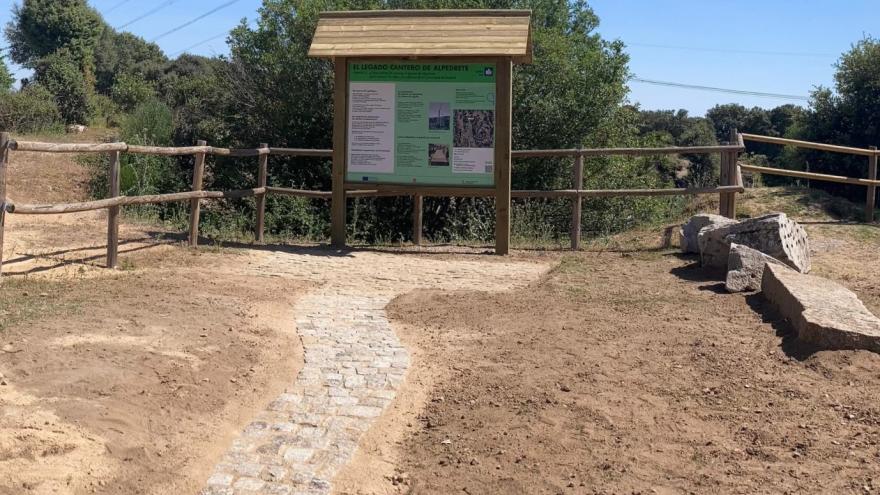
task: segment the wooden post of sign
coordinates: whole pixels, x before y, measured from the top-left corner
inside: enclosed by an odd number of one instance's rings
[[[337,248],[344,248],[346,243],[346,209],[345,178],[346,143],[347,98],[347,59],[343,57],[334,58],[335,72],[333,138],[332,179],[331,221],[331,245]]]
[[[200,199],[192,199],[190,203],[190,218],[189,241],[189,246],[196,247],[198,244],[198,240],[200,213]],[[203,187],[203,182],[206,153],[195,153],[195,160],[194,164],[192,190],[195,191],[201,191]],[[196,145],[202,147],[207,146],[207,142],[203,140],[199,140]]]
[[[108,268],[115,268],[118,263],[119,225],[120,206],[108,207],[107,259],[106,263]],[[110,162],[108,179],[109,185],[109,198],[117,198],[120,194],[120,151],[114,151],[109,153]]]
[[[496,118],[495,141],[496,192],[495,196],[496,206],[496,243],[495,254],[500,255],[507,255],[510,249],[511,169],[512,121],[512,60],[503,57],[497,61],[496,84]]]
[[[572,210],[571,239],[571,249],[575,251],[580,250],[581,232],[582,204],[582,197],[579,195],[573,199]],[[576,191],[580,191],[583,187],[584,158],[582,154],[578,154],[575,160],[573,172],[573,186]]]
[[[256,196],[256,218],[255,235],[257,243],[264,243],[266,197],[267,193],[264,192]],[[267,186],[268,160],[268,153],[259,155],[259,162],[257,182],[257,188],[261,188],[265,190]],[[260,149],[268,149],[269,145],[266,143],[260,143]]]
[[[419,194],[415,194],[413,197],[413,219],[412,217],[413,226],[412,241],[414,245],[419,246],[422,244],[423,221],[423,195]]]
[[[870,184],[867,188],[866,204],[865,211],[866,222],[870,223],[874,221],[874,216],[876,197],[876,186]],[[877,180],[877,171],[878,157],[876,153],[869,157],[868,180]],[[877,152],[877,146],[870,146],[871,150]]]
[[[8,148],[9,138],[9,134],[3,131],[0,135],[0,276],[2,276],[3,248],[7,201],[7,194],[6,190],[7,180],[6,178],[9,159],[9,152]]]

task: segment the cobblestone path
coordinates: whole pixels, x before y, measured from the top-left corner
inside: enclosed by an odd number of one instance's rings
[[[350,460],[361,436],[391,401],[404,378],[410,359],[387,320],[384,308],[395,296],[417,288],[472,290],[508,290],[534,281],[548,269],[547,265],[470,257],[466,260],[442,259],[420,256],[371,252],[354,252],[343,256],[321,255],[319,251],[304,250],[290,253],[259,253],[243,270],[255,273],[314,281],[319,287],[300,300],[296,308],[296,326],[304,347],[304,365],[288,393],[282,394],[254,419],[233,443],[208,480],[202,495],[230,495],[234,494],[313,495],[330,493],[332,478]]]

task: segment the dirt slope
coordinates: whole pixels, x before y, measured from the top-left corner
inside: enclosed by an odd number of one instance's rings
[[[506,294],[417,292],[398,298],[389,309],[399,332],[416,357],[408,382],[421,385],[422,406],[401,402],[385,425],[407,425],[393,439],[374,435],[364,449],[392,453],[397,473],[362,490],[351,483],[340,493],[871,493],[880,490],[880,409],[875,402],[880,390],[880,356],[867,352],[814,352],[791,343],[788,327],[757,296],[729,295],[718,280],[705,275],[692,258],[682,257],[664,244],[663,228],[623,235],[565,259],[550,277],[528,289]],[[876,227],[842,224],[816,208],[798,208],[791,213],[804,219],[813,241],[815,271],[850,286],[876,312],[880,311],[880,267],[864,263],[879,246]],[[776,189],[751,193],[742,207],[756,215],[778,209]]]
[[[159,229],[128,223],[121,228],[121,270],[104,270],[106,220],[103,212],[70,215],[32,216],[10,215],[4,251],[4,277],[0,291],[0,494],[87,493],[130,494],[196,493],[231,440],[263,406],[284,390],[302,365],[301,346],[293,325],[292,307],[306,283],[233,273],[249,256],[211,248],[195,251],[182,247]],[[33,202],[73,201],[85,198],[88,173],[72,156],[35,153],[11,153],[10,194],[14,200]]]

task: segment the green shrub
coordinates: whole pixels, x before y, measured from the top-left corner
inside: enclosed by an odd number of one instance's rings
[[[140,76],[129,74],[121,74],[117,79],[111,90],[111,97],[114,103],[126,111],[131,111],[140,105],[150,100],[155,98],[155,89],[151,84]]]
[[[88,121],[90,113],[89,98],[90,92],[80,67],[67,49],[62,49],[39,60],[35,70],[35,80],[51,92],[66,124],[82,124]]]
[[[122,154],[120,166],[120,188],[123,195],[133,196],[182,191],[186,189],[186,173],[179,168],[177,160],[169,157],[133,154]],[[151,100],[140,105],[130,114],[123,119],[120,129],[120,139],[129,144],[153,146],[170,146],[173,129],[171,111],[168,107],[159,101]],[[176,223],[181,219],[181,204],[161,204],[157,205],[134,206],[125,208],[126,213],[154,221],[162,221]],[[105,156],[89,163],[93,170],[90,188],[93,196],[99,198],[106,197],[108,164]]]
[[[107,96],[99,94],[93,94],[90,98],[90,103],[91,113],[89,121],[89,126],[116,127],[120,125],[122,116],[120,108],[114,103],[112,99]]]
[[[122,140],[130,144],[161,146],[172,146],[172,136],[174,128],[171,109],[163,103],[157,100],[149,100],[139,105],[123,120],[120,131]]]
[[[33,133],[49,131],[61,131],[63,127],[61,115],[51,93],[40,85],[32,84],[17,92],[0,94],[0,130],[19,133]]]

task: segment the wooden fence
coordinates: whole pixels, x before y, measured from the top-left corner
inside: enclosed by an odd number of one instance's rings
[[[107,267],[117,266],[119,215],[121,206],[190,201],[189,245],[196,246],[198,241],[200,206],[201,199],[256,197],[256,242],[263,243],[266,196],[272,194],[331,200],[333,192],[285,188],[268,186],[268,156],[320,157],[332,158],[332,149],[302,149],[269,147],[266,143],[255,149],[233,149],[212,147],[202,140],[192,147],[157,147],[129,145],[124,143],[82,144],[60,144],[9,140],[9,134],[0,133],[0,274],[2,270],[3,234],[6,214],[59,214],[108,209]],[[586,197],[690,195],[720,194],[720,215],[733,217],[736,209],[736,194],[744,191],[736,155],[744,149],[742,137],[733,132],[731,144],[697,147],[569,149],[512,151],[512,159],[543,157],[565,157],[574,159],[571,189],[553,190],[512,190],[513,198],[568,198],[572,199],[571,246],[575,251],[580,248],[582,199]],[[109,197],[101,200],[58,204],[16,204],[6,195],[6,174],[9,162],[10,151],[58,153],[105,153],[109,155]],[[649,156],[679,154],[717,154],[721,156],[720,186],[701,188],[632,189],[583,189],[584,158],[588,157],[609,156]],[[194,159],[192,191],[154,195],[136,196],[120,196],[120,153],[171,156],[193,155]],[[258,158],[257,184],[253,188],[228,191],[205,191],[202,186],[206,155]],[[425,187],[416,194],[401,191],[396,185],[371,184],[345,191],[345,197],[412,196],[414,200],[413,217],[413,242],[420,245],[422,237],[422,199],[427,196],[495,197],[495,189],[488,188],[456,189],[453,195],[444,187]]]
[[[792,170],[764,167],[745,164],[739,164],[739,168],[744,171],[773,175],[786,176],[814,180],[865,186],[867,190],[866,194],[865,221],[871,223],[874,219],[877,186],[879,185],[877,165],[880,152],[875,145],[868,148],[858,148],[833,145],[775,137],[749,134],[741,134],[741,138],[745,141],[749,141],[773,144],[845,154],[867,157],[867,178],[857,178]]]

